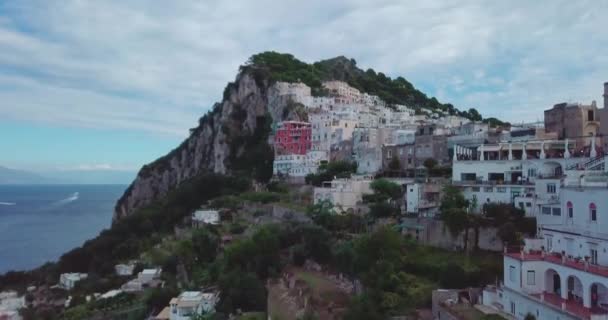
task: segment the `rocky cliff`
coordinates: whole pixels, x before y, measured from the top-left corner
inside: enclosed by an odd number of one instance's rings
[[[257,143],[265,144],[270,149],[267,138],[263,131],[269,129],[270,123],[285,120],[300,120],[304,116],[292,105],[294,104],[277,83],[272,83],[265,73],[250,66],[241,69],[234,82],[229,83],[224,92],[223,101],[214,105],[211,111],[201,118],[197,127],[192,129],[190,135],[180,146],[161,158],[143,167],[115,206],[114,220],[124,217],[162,197],[185,181],[202,173],[209,172],[224,174],[234,173],[244,153],[248,152],[248,146]],[[263,141],[252,141],[252,137],[256,139],[267,139]]]
[[[163,157],[143,167],[134,181],[119,200],[115,207],[114,220],[122,218],[147,205],[162,198],[185,181],[205,173],[214,173],[241,176],[245,174],[256,180],[268,180],[272,174],[273,152],[268,141],[272,123],[287,120],[306,120],[306,113],[298,98],[297,92],[305,92],[309,95],[324,95],[328,93],[322,88],[322,80],[342,80],[363,92],[378,96],[390,106],[397,104],[406,105],[418,111],[425,110],[429,113],[464,116],[472,120],[482,120],[476,109],[461,111],[450,104],[443,104],[427,96],[402,77],[393,79],[371,69],[364,71],[358,68],[355,61],[342,56],[309,64],[301,61],[291,55],[274,52],[264,52],[252,56],[246,65],[241,67],[235,81],[228,84],[224,92],[222,102],[215,104],[210,112],[201,118],[197,127],[192,129],[189,137],[178,147]],[[501,125],[500,120],[491,118]]]

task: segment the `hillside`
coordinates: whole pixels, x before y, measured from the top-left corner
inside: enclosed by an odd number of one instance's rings
[[[162,198],[185,181],[204,173],[212,173],[244,176],[260,182],[268,181],[272,174],[272,150],[267,141],[272,123],[285,120],[300,120],[301,116],[292,106],[289,99],[281,95],[276,82],[302,82],[311,87],[313,95],[323,95],[322,80],[342,80],[364,92],[380,96],[388,105],[401,104],[414,108],[418,112],[432,112],[442,114],[459,115],[475,120],[482,120],[481,115],[474,109],[460,111],[450,104],[443,104],[427,96],[402,77],[393,79],[371,69],[364,71],[358,68],[355,61],[342,56],[309,64],[301,61],[291,55],[272,52],[265,52],[252,56],[240,69],[235,81],[228,84],[223,92],[223,100],[213,106],[212,110],[199,119],[199,125],[191,130],[190,136],[179,146],[163,157],[143,167],[133,182],[116,204],[114,219],[119,219]]]

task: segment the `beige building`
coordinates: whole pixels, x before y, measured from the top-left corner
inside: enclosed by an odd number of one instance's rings
[[[370,185],[373,180],[373,176],[354,176],[349,179],[335,179],[331,181],[324,182],[322,187],[318,187],[314,188],[314,203],[317,204],[327,200],[333,205],[337,212],[356,212],[357,207],[362,201],[364,194],[369,194],[373,193]]]
[[[361,101],[361,92],[357,89],[350,86],[345,82],[341,81],[328,81],[323,83],[323,87],[329,91],[331,95],[336,97],[336,103],[353,103]]]
[[[598,116],[601,121],[600,124],[599,134],[602,136],[603,142],[603,150],[608,151],[608,82],[604,82],[604,92],[603,96],[604,100],[604,107],[598,110]]]
[[[553,132],[557,133],[559,139],[571,139],[576,141],[579,146],[589,145],[590,141],[589,136],[594,135],[598,135],[600,131],[600,117],[598,113],[598,109],[595,100],[589,105],[585,105],[577,103],[562,103],[554,105],[551,109],[544,111],[544,118],[545,130],[548,132]]]
[[[451,162],[448,151],[447,136],[447,131],[443,127],[435,125],[425,125],[418,128],[415,139],[415,146],[416,166],[421,166],[427,158],[431,158],[435,159],[439,165],[447,164]]]

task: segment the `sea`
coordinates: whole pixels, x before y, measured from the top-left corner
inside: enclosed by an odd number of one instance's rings
[[[27,270],[35,268],[49,261],[55,261],[64,253],[83,244],[87,240],[97,236],[101,230],[110,227],[114,205],[126,188],[126,185],[0,185],[0,274],[13,270]]]

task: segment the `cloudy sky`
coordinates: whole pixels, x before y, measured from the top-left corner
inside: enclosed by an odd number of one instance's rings
[[[542,121],[542,110],[561,101],[601,102],[602,83],[608,80],[608,1],[403,1],[399,0],[361,1],[210,1],[162,1],[0,0],[0,165],[24,169],[132,170],[163,154],[178,144],[214,102],[219,100],[225,83],[233,79],[238,68],[253,53],[268,50],[287,52],[309,62],[341,55],[356,59],[361,68],[372,68],[392,76],[403,76],[429,95],[462,108],[476,107],[485,116],[492,116],[511,121]]]

